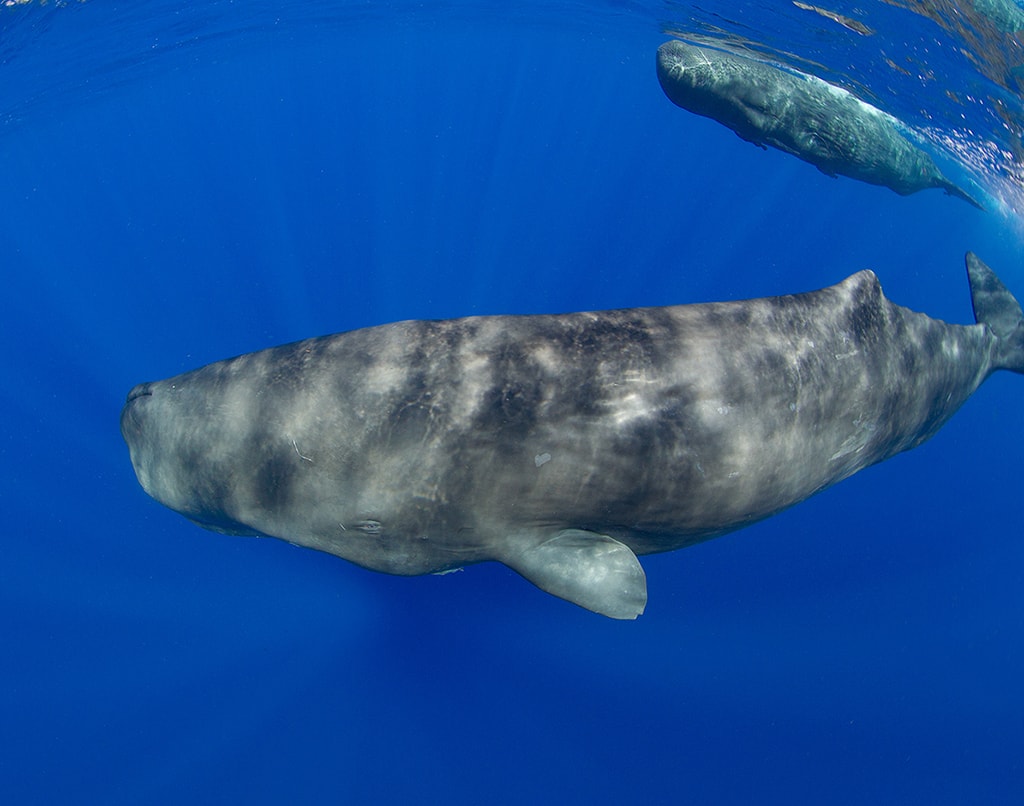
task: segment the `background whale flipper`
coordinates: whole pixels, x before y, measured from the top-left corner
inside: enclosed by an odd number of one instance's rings
[[[644,571],[633,551],[621,542],[605,535],[578,529],[564,529],[549,538],[538,532],[538,539],[524,551],[503,560],[505,564],[544,591],[602,615],[621,620],[634,619],[643,613],[647,600],[646,579]]]

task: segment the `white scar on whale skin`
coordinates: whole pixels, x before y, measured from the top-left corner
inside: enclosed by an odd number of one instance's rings
[[[302,459],[312,464],[313,460],[309,457],[302,454],[297,445],[296,440],[292,439],[291,442],[296,454]]]

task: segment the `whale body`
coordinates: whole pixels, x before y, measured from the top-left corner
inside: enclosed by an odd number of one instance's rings
[[[778,512],[868,466],[928,440],[995,369],[1024,372],[1024,333],[1020,306],[987,266],[970,254],[967,259],[977,325],[948,324],[889,302],[870,270],[816,292],[741,301],[554,315],[477,317],[440,321],[407,321],[311,339],[234,358],[132,389],[121,414],[121,427],[139,483],[155,499],[208,529],[233,534],[268,535],[336,555],[370,569],[404,575],[442,572],[485,561],[500,561],[548,592],[611,618],[636,618],[647,601],[645,576],[636,555],[674,550],[735,530]]]
[[[810,163],[829,176],[841,175],[889,188],[904,196],[929,188],[940,188],[982,210],[979,204],[941,173],[931,158],[904,136],[896,119],[842,89],[811,75],[784,70],[771,64],[714,49],[672,40],[658,47],[656,72],[665,95],[676,105],[729,127],[742,139],[762,147],[771,146]]]

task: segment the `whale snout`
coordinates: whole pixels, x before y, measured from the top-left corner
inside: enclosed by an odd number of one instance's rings
[[[152,383],[140,383],[131,389],[127,396],[126,403],[130,403],[138,398],[152,395]]]
[[[657,71],[663,87],[667,84],[693,87],[701,85],[708,80],[711,72],[712,62],[702,49],[673,39],[659,47],[657,54]]]
[[[120,424],[122,436],[130,448],[141,434],[142,426],[141,409],[153,394],[151,383],[141,383],[131,389],[127,396],[126,401],[121,413]]]

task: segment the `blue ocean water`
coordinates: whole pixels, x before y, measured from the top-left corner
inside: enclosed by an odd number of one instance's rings
[[[1021,214],[1021,50],[1012,1],[804,4],[780,2],[261,2],[116,2],[0,3],[0,314],[4,347],[0,442],[5,527],[0,559],[0,798],[6,803],[842,803],[1010,804],[1024,798],[1024,546],[1019,515],[1024,385],[1008,373],[992,377],[936,438],[761,524],[680,552],[644,558],[651,601],[638,622],[612,622],[546,595],[497,563],[439,577],[393,578],[283,543],[207,533],[147,497],[136,482],[117,423],[129,387],[272,344],[399,319],[580,310],[741,298],[816,289],[870,266],[893,301],[953,322],[972,321],[962,254],[976,250],[1020,296],[1024,291]],[[723,39],[842,84],[914,127],[946,171],[985,200],[986,214],[933,190],[908,197],[823,173],[778,151],[763,151],[669,103],[654,77],[654,51],[670,34]]]

